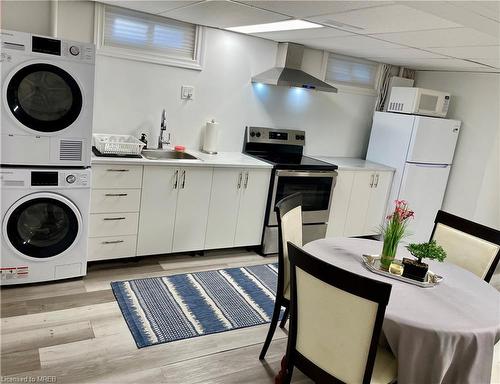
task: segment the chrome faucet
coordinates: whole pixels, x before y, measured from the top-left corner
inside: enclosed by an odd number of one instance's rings
[[[163,149],[164,144],[169,145],[170,145],[170,133],[168,133],[167,139],[164,139],[164,132],[166,132],[166,112],[164,108],[162,112],[161,119],[160,132],[158,140],[158,149]]]

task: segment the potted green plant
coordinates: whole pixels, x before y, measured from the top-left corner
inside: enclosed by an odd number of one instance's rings
[[[407,201],[401,200],[395,200],[395,208],[394,212],[386,217],[386,221],[382,227],[382,232],[384,240],[381,258],[381,269],[388,270],[391,263],[394,259],[396,254],[398,245],[401,240],[406,234],[407,225],[409,220],[414,217],[414,212],[409,209]]]
[[[422,262],[422,259],[437,260],[442,263],[446,257],[446,253],[442,247],[437,244],[435,240],[425,243],[418,243],[420,244],[412,243],[407,246],[408,251],[417,259],[403,258],[403,264],[404,268],[403,272],[403,276],[420,281],[424,281],[428,270],[428,264]]]

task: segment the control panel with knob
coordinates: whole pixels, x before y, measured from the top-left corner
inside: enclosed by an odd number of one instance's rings
[[[76,56],[78,56],[80,53],[80,48],[77,46],[73,45],[69,47],[69,51],[71,55]]]
[[[73,184],[76,180],[76,176],[72,174],[66,176],[66,182],[70,184]]]
[[[294,145],[305,146],[305,131],[298,130],[278,129],[258,127],[247,127],[247,141],[251,143],[268,144],[281,144]]]

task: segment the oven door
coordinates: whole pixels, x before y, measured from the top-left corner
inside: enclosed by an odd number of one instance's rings
[[[277,170],[275,175],[268,220],[268,225],[272,226],[277,224],[277,218],[274,210],[275,204],[285,197],[295,193],[302,193],[302,216],[304,224],[323,223],[327,222],[329,217],[331,195],[336,183],[337,172],[333,171],[316,171],[294,170]]]

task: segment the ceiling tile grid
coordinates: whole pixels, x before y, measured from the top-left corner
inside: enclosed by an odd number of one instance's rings
[[[490,71],[500,67],[500,1],[332,1],[246,0],[128,1],[118,0],[111,3],[121,6],[197,24],[220,28],[276,22],[297,18],[321,24],[325,28],[260,33],[255,36],[281,42],[290,41],[316,48],[397,65],[403,65],[418,69],[481,70]]]

